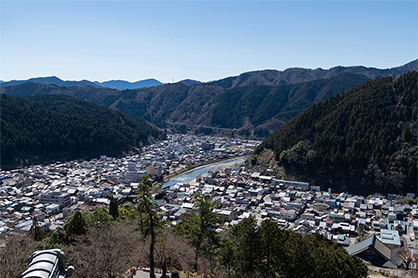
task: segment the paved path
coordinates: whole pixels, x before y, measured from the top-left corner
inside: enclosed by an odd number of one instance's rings
[[[143,271],[141,270],[137,270],[136,275],[133,277],[131,278],[149,278],[150,272]],[[160,276],[161,278],[161,273],[155,273],[155,276],[159,278]],[[169,275],[167,275],[167,277],[172,277]]]

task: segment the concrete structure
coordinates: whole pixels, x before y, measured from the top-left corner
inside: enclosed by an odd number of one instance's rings
[[[70,200],[71,194],[67,193],[55,192],[48,192],[50,193],[45,193],[39,196],[39,202],[43,204],[57,204],[61,207],[63,207],[70,204],[71,202],[71,198]]]
[[[392,250],[397,247],[400,247],[401,245],[400,237],[399,236],[399,232],[395,230],[381,229],[380,232],[380,238],[381,242],[385,244],[387,246]]]
[[[155,164],[153,164],[146,167],[146,169],[147,175],[152,176],[154,176],[161,177],[162,173],[161,167],[160,167]]]

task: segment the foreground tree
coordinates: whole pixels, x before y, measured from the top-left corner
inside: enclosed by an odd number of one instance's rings
[[[139,228],[141,232],[144,237],[150,237],[149,259],[150,271],[150,277],[155,278],[155,268],[154,253],[157,233],[164,227],[164,222],[160,221],[159,222],[158,211],[156,204],[152,202],[154,200],[151,194],[152,186],[152,182],[149,176],[142,176],[141,188],[138,195],[138,204],[137,208],[139,215]]]
[[[27,261],[30,255],[37,250],[37,243],[30,237],[24,234],[15,234],[10,236],[6,239],[7,241],[4,246],[0,248],[0,277],[5,278],[13,278],[17,277],[27,269]]]
[[[235,252],[236,254],[235,246],[229,237],[223,239],[219,248],[218,253],[218,259],[219,263],[227,268],[227,273],[228,277],[231,277],[231,270],[234,264],[235,260]]]
[[[214,212],[215,206],[211,201],[211,199],[203,195],[195,195],[196,201],[195,199],[194,205],[198,212],[193,211],[191,216],[185,218],[181,226],[180,231],[186,239],[195,249],[195,257],[194,270],[198,271],[198,260],[201,255],[205,255],[209,257],[213,257],[216,249],[219,245],[219,238],[215,230],[218,219],[218,214]]]
[[[260,238],[258,232],[257,220],[252,216],[245,219],[241,222],[230,229],[229,235],[236,246],[235,263],[235,271],[239,274],[246,277],[252,277],[259,271],[261,264],[261,251]]]
[[[112,197],[110,199],[109,209],[109,213],[113,218],[114,219],[118,218],[119,216],[118,204],[116,199]]]
[[[331,245],[327,239],[320,234],[310,235],[303,235],[279,228],[276,222],[271,219],[264,219],[259,226],[255,217],[249,217],[231,228],[228,232],[228,236],[223,241],[218,253],[218,262],[222,265],[227,267],[229,277],[232,271],[236,277],[302,277],[306,278],[323,277],[343,277],[350,278],[367,276],[367,268],[361,260],[354,256],[349,256],[346,250],[336,245]]]
[[[40,241],[46,237],[46,233],[42,231],[40,225],[39,225],[37,217],[34,217],[32,221],[32,225],[30,228],[29,232],[31,236],[32,236],[35,241]]]
[[[88,233],[87,232],[87,225],[85,220],[81,212],[80,211],[76,211],[70,222],[65,226],[65,230],[67,238],[72,238],[70,237],[80,235]]]
[[[104,224],[96,227],[91,227],[86,234],[78,237],[81,240],[77,240],[70,249],[66,253],[68,259],[73,261],[76,268],[78,277],[104,277],[113,278],[125,272],[128,265],[133,263],[132,252],[134,247],[133,226],[120,226]]]

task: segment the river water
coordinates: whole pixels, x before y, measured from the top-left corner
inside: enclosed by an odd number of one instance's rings
[[[208,171],[213,171],[221,167],[223,168],[228,167],[238,166],[242,164],[248,157],[241,157],[233,159],[216,163],[210,164],[203,166],[197,168],[184,173],[171,179],[165,183],[163,184],[162,188],[170,187],[170,186],[175,184],[178,183],[186,183],[192,181],[197,177],[204,174],[210,172]]]

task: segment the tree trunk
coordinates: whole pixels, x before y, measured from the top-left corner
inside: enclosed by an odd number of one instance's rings
[[[150,258],[149,256],[150,264],[150,278],[155,278],[155,273],[154,252],[155,242],[154,223],[154,219],[152,215],[150,215],[150,234],[151,238],[150,249]]]

